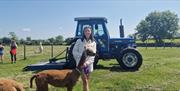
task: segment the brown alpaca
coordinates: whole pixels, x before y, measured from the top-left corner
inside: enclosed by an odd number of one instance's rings
[[[23,84],[22,84],[10,79],[0,79],[0,91],[25,91],[23,87]]]
[[[77,69],[70,70],[72,69],[60,70],[46,70],[38,73],[31,77],[30,82],[30,86],[32,89],[32,82],[35,77],[36,87],[36,91],[48,91],[48,84],[50,84],[56,87],[66,87],[67,89],[67,91],[72,91],[72,90],[79,78],[81,74],[82,69],[81,68],[81,67],[84,63],[86,56],[86,51],[85,53],[84,51],[79,64],[76,68]]]

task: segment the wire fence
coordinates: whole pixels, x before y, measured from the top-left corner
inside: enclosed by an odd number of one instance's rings
[[[43,46],[43,48],[42,53],[40,50],[38,45],[19,45],[17,49],[17,53],[16,57],[17,55],[17,60],[24,60],[28,59],[32,57],[38,56],[42,56],[45,58],[43,59],[51,58],[57,55],[67,48],[67,46],[57,45],[47,45]],[[4,53],[4,61],[10,61],[10,48],[9,46],[5,46]],[[64,54],[61,56],[65,56],[65,52]]]
[[[171,47],[169,48],[175,47],[179,48],[180,47],[180,43],[178,42],[179,43],[169,42],[167,43],[136,43],[137,47],[145,47],[147,50],[148,47],[152,47],[156,48],[160,47],[166,49],[164,48]]]

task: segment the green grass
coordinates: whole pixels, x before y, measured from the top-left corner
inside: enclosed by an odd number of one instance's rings
[[[158,49],[152,48],[147,48],[149,49],[142,48],[137,49],[139,50],[143,57],[143,63],[141,67],[138,71],[132,72],[126,72],[121,69],[115,59],[113,59],[109,61],[104,61],[100,60],[99,64],[99,68],[92,73],[90,79],[90,87],[91,91],[158,91],[179,91],[180,89],[180,48],[156,48]],[[34,72],[22,72],[22,68],[29,64],[37,63],[38,61],[43,60],[50,58],[50,52],[51,54],[50,46],[45,46],[44,51],[42,54],[34,54],[34,50],[36,49],[36,46],[27,46],[27,60],[23,60],[23,47],[19,45],[18,52],[18,59],[19,59],[16,64],[11,64],[9,60],[9,51],[7,46],[5,50],[6,52],[5,57],[4,64],[0,64],[0,77],[15,79],[20,82],[21,82],[25,85],[26,91],[35,91],[35,83],[33,89],[29,88],[29,80],[33,73]],[[77,84],[74,88],[74,91],[82,91],[82,83],[81,79],[80,79]],[[66,47],[62,46],[55,46],[54,54],[58,54],[57,53],[62,51]],[[66,89],[57,88],[52,86],[49,86],[50,91],[66,91]]]

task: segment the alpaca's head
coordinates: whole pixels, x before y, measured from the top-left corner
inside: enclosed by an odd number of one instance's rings
[[[87,50],[84,51],[81,57],[80,61],[78,65],[78,68],[82,67],[85,62],[85,61],[88,55],[89,56],[95,56],[96,54],[91,51],[87,49]]]

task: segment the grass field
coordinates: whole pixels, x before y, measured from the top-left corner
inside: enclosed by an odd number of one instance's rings
[[[138,48],[138,49],[142,55],[144,60],[142,65],[140,69],[138,71],[132,72],[127,72],[122,70],[119,66],[115,59],[109,60],[111,61],[101,61],[101,59],[99,63],[98,62],[99,68],[94,71],[91,75],[90,86],[91,91],[179,91],[180,89],[180,48],[156,48],[158,49],[152,48],[147,48],[149,49],[142,48]],[[25,86],[26,91],[35,91],[35,83],[33,89],[29,88],[29,80],[33,73],[34,72],[22,72],[22,68],[29,64],[36,63],[41,60],[46,60],[50,57],[51,53],[50,46],[45,46],[44,51],[42,54],[35,54],[34,51],[37,47],[38,46],[27,46],[27,59],[23,61],[23,47],[19,45],[18,52],[18,60],[16,64],[11,64],[10,61],[10,57],[8,47],[6,47],[5,52],[5,57],[4,64],[0,64],[0,77],[15,79],[20,82],[22,82]],[[74,91],[82,91],[82,83],[81,78],[75,87],[74,86]],[[64,46],[55,46],[54,54],[58,54],[57,53],[62,51],[66,47]],[[64,89],[58,88],[51,86],[49,86],[50,90],[48,91],[67,91]]]

